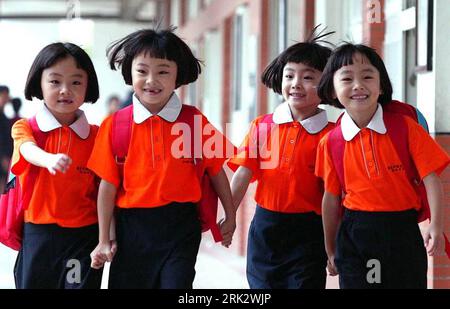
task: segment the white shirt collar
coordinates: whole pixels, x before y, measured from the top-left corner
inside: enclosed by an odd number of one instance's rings
[[[341,129],[345,140],[348,141],[352,140],[361,130],[355,123],[348,113],[345,111],[341,121]],[[367,126],[370,129],[378,133],[383,134],[387,133],[386,127],[384,123],[383,116],[383,110],[381,104],[378,104],[378,108]]]
[[[309,134],[315,134],[321,131],[327,126],[328,122],[326,111],[320,109],[320,112],[306,119],[300,121],[300,123]],[[286,101],[278,106],[276,108],[273,114],[273,119],[274,123],[279,124],[289,123],[294,121],[292,115],[289,105]]]
[[[174,92],[169,100],[163,108],[157,115],[169,122],[175,122],[181,112],[182,106],[178,96]],[[133,118],[135,123],[139,124],[143,122],[154,115],[139,101],[135,94],[133,94]]]
[[[43,132],[48,132],[58,128],[63,127],[54,116],[48,109],[45,103],[43,107],[36,115],[36,121],[39,128]],[[88,122],[84,112],[81,110],[77,110],[76,113],[77,120],[69,126],[80,138],[85,139],[89,136],[90,130],[90,126]]]

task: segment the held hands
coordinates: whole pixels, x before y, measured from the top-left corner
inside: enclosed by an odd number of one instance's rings
[[[66,173],[70,166],[72,162],[72,159],[68,156],[65,154],[59,153],[57,154],[50,154],[47,161],[45,166],[52,175],[55,175],[57,172]]]
[[[425,232],[423,236],[426,249],[429,256],[433,256],[442,253],[443,249],[443,231],[442,227],[439,226],[431,221],[430,225],[429,226]]]
[[[94,249],[90,255],[91,259],[91,268],[98,269],[99,269],[103,267],[105,262],[111,262],[117,250],[117,244],[115,240],[112,240],[108,243],[99,243],[95,249]]]
[[[327,269],[328,271],[330,276],[334,276],[338,275],[338,272],[334,262],[334,254],[333,256],[329,256],[327,262]]]
[[[225,219],[221,219],[218,224],[219,224],[221,234],[222,234],[223,239],[221,244],[225,247],[227,248],[231,245],[234,232],[236,228],[236,220],[235,216],[229,216]]]

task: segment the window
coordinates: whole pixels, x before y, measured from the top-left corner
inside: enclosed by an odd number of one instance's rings
[[[241,98],[242,88],[242,74],[243,70],[242,66],[243,48],[243,17],[240,13],[236,14],[234,19],[233,36],[233,80],[232,78],[233,85],[232,89],[233,97],[233,106],[235,111],[241,110],[242,106]]]

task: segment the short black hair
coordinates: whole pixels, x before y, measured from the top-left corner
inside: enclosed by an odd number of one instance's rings
[[[111,69],[115,70],[121,67],[121,71],[126,84],[132,85],[131,65],[134,58],[143,52],[148,53],[151,57],[173,61],[177,64],[177,69],[176,88],[182,85],[186,85],[197,80],[198,76],[201,72],[201,61],[196,58],[187,44],[174,33],[175,27],[171,27],[161,30],[155,29],[144,29],[136,31],[117,41],[112,43],[107,49],[107,55]]]
[[[290,62],[297,63],[302,63],[322,72],[332,51],[331,48],[318,44],[320,42],[332,45],[331,43],[320,39],[334,33],[334,31],[323,34],[323,30],[316,35],[316,30],[321,26],[318,25],[313,28],[308,38],[305,42],[299,42],[289,47],[274,59],[265,69],[261,76],[261,80],[263,84],[278,94],[282,94],[281,86],[283,77],[283,70],[286,64]]]
[[[25,98],[28,100],[32,100],[32,96],[42,100],[43,96],[41,86],[42,72],[64,58],[69,57],[73,57],[78,67],[87,73],[88,82],[85,97],[85,102],[90,102],[94,103],[98,100],[99,94],[99,89],[97,75],[92,62],[87,53],[80,47],[72,43],[64,43],[58,42],[47,45],[39,52],[34,61],[29,72],[25,87]]]
[[[378,99],[378,102],[383,105],[391,102],[393,89],[390,79],[383,61],[376,51],[375,49],[362,44],[356,44],[345,42],[332,53],[324,70],[318,88],[318,96],[322,99],[322,103],[334,106],[338,108],[345,108],[338,100],[334,98],[334,84],[333,80],[335,72],[344,66],[353,64],[353,58],[355,54],[359,54],[368,59],[371,64],[379,71],[380,79],[380,85],[381,93]]]
[[[4,93],[5,92],[9,94],[9,88],[5,85],[0,85],[0,93]]]

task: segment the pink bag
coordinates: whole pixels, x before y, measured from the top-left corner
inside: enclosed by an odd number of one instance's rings
[[[27,208],[32,195],[33,188],[39,172],[39,167],[32,165],[31,164],[29,173],[25,181],[24,186],[25,189],[23,193],[18,177],[9,171],[8,182],[6,186],[5,191],[0,198],[0,242],[14,250],[20,250],[22,243],[22,238],[24,219],[24,210]],[[37,144],[40,148],[44,148],[47,134],[41,131],[37,125],[35,117],[28,120]]]

